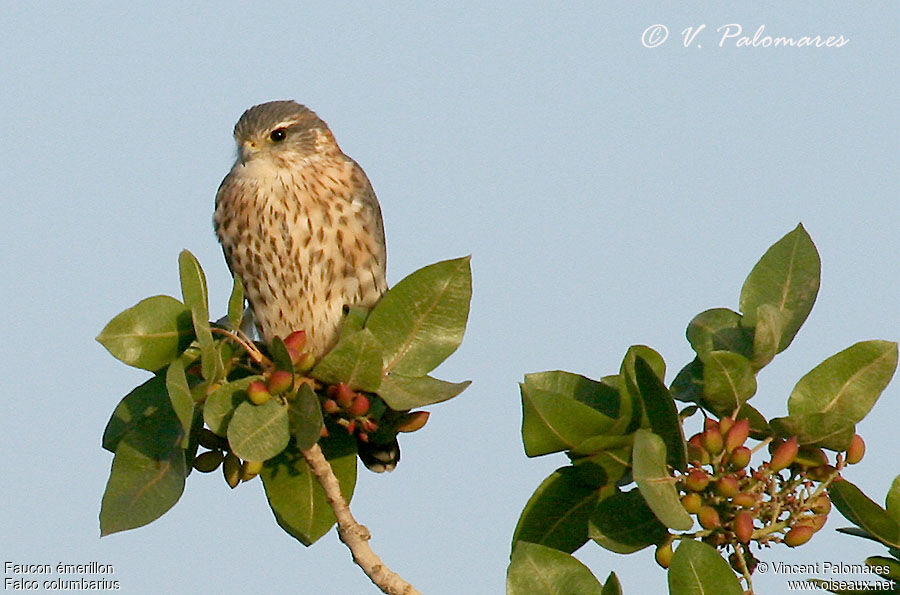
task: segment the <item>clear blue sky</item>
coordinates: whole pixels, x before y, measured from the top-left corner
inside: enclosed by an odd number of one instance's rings
[[[403,440],[403,463],[388,477],[361,472],[352,510],[374,532],[373,548],[425,594],[502,593],[510,538],[520,510],[537,484],[565,458],[526,459],[521,448],[518,382],[525,372],[562,368],[595,377],[615,372],[629,344],[649,343],[665,356],[672,374],[692,357],[683,330],[693,314],[717,305],[735,308],[742,280],[767,247],[802,220],[824,260],[820,299],[791,348],[762,373],[755,405],[770,415],[782,415],[793,382],[822,359],[861,339],[900,339],[897,6],[892,2],[748,2],[655,3],[327,3],[153,3],[152,8],[108,2],[9,4],[0,20],[3,135],[0,186],[5,337],[0,346],[0,445],[4,460],[0,558],[17,562],[112,563],[125,593],[218,592],[373,593],[333,532],[307,550],[276,527],[258,481],[228,491],[219,475],[193,475],[178,506],[148,527],[99,539],[97,514],[112,456],[100,449],[100,436],[113,406],[147,375],[117,363],[93,339],[110,317],[148,295],[178,293],[176,258],[182,247],[194,251],[208,273],[213,313],[223,313],[231,281],[211,228],[214,191],[233,160],[232,126],[245,107],[272,99],[294,98],[317,111],[372,180],[385,214],[391,283],[430,262],[472,253],[475,291],[467,336],[461,348],[440,370],[442,378],[475,381],[460,398],[435,407],[427,429]],[[900,468],[895,456],[900,380],[895,380],[861,428],[871,455],[847,475],[879,500]],[[577,555],[602,579],[615,568],[628,594],[662,592],[665,582],[649,550],[623,558],[589,544]],[[880,547],[832,532],[846,523],[835,513],[824,532],[800,551],[773,550],[770,561],[860,561]],[[729,23],[775,35],[843,35],[851,40],[842,48],[719,47],[716,28]],[[655,50],[642,46],[641,31],[657,22],[668,26],[671,38]],[[706,24],[691,48],[680,44],[681,29]],[[783,592],[784,578],[761,577],[759,592]]]

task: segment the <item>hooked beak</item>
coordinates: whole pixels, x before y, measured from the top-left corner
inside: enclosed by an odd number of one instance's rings
[[[255,142],[248,140],[240,143],[238,149],[238,158],[242,165],[244,165],[257,154],[259,150]]]

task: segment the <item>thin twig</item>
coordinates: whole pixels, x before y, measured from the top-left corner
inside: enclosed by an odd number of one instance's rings
[[[421,595],[419,591],[386,566],[372,550],[368,542],[371,536],[367,528],[356,521],[352,514],[346,501],[341,493],[339,483],[331,467],[318,444],[314,444],[312,447],[302,452],[313,473],[323,488],[337,520],[339,537],[351,551],[354,562],[360,567],[376,586],[389,595]]]

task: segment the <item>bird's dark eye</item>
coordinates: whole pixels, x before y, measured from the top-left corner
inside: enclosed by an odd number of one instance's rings
[[[279,128],[274,130],[270,134],[270,139],[274,142],[279,142],[283,141],[286,137],[286,128]]]

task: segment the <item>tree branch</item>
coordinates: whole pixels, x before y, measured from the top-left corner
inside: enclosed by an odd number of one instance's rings
[[[419,591],[386,566],[372,550],[368,542],[371,536],[367,528],[356,521],[352,514],[346,501],[341,493],[339,483],[331,467],[318,444],[314,444],[311,448],[302,452],[314,475],[324,490],[333,511],[337,519],[338,533],[341,540],[351,551],[354,562],[360,567],[376,586],[389,595],[421,595]]]

